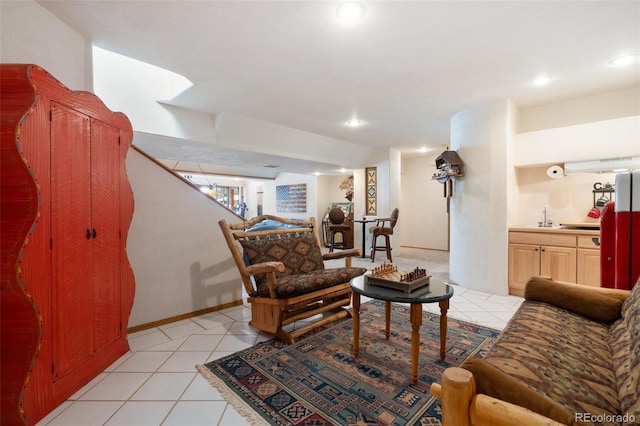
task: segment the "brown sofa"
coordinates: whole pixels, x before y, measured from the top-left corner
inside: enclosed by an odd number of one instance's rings
[[[638,425],[640,421],[640,279],[632,291],[596,288],[558,282],[540,277],[532,277],[525,288],[525,300],[484,359],[472,358],[464,362],[461,366],[447,369],[442,377],[442,384],[432,384],[432,393],[442,399],[442,421],[444,425],[495,425],[530,424],[535,425],[566,424]]]

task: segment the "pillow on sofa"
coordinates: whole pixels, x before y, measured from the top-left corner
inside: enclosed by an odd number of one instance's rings
[[[274,261],[283,262],[285,269],[283,275],[298,274],[305,274],[315,270],[324,269],[324,262],[315,235],[308,233],[294,238],[272,239],[240,240],[241,245],[244,249],[246,257],[251,265],[266,262]],[[259,286],[266,284],[266,275],[256,276],[256,284]]]
[[[523,407],[561,423],[567,425],[576,425],[574,415],[555,402],[533,390],[523,383],[503,372],[492,365],[479,358],[469,358],[459,366],[471,372],[475,378],[477,393],[484,394]]]
[[[526,285],[524,299],[529,300],[547,303],[575,313],[591,320],[607,324],[610,324],[620,318],[621,314],[622,300],[601,294],[589,291],[588,286],[581,290],[580,286],[560,283],[541,277],[531,277]]]

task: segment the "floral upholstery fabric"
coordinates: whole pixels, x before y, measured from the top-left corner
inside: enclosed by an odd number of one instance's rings
[[[491,365],[525,383],[532,389],[545,395],[574,413],[590,413],[595,416],[606,414],[621,414],[617,386],[612,364],[612,354],[608,343],[609,327],[578,315],[548,304],[534,301],[525,301],[510,322],[485,359]]]
[[[317,270],[313,271],[308,274],[297,274],[285,275],[277,278],[275,289],[277,298],[287,298],[296,296],[331,287],[340,284],[347,283],[353,278],[361,275],[367,272],[365,268],[354,267],[344,268],[337,268]],[[258,287],[258,296],[269,297],[269,290],[267,284]]]
[[[635,416],[636,421],[640,422],[640,279],[622,306],[622,317],[610,327],[609,343],[613,356],[613,366],[617,380],[617,384],[621,408],[621,413]]]
[[[275,290],[277,298],[288,298],[331,287],[338,284],[347,283],[353,278],[366,272],[366,268],[341,268],[325,269],[321,252],[313,233],[292,238],[274,239],[240,240],[250,265],[266,262],[275,261],[283,262],[285,271],[276,275],[277,280]],[[270,295],[265,273],[255,277],[258,296],[269,297]]]

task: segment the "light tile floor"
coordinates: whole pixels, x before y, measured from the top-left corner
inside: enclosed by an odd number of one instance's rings
[[[202,364],[254,345],[271,337],[248,326],[250,307],[246,304],[131,334],[129,340],[131,350],[43,419],[36,426],[85,426],[94,425],[148,426],[156,425],[205,426],[220,425],[239,426],[249,424],[195,369],[195,364]],[[522,301],[519,297],[494,295],[456,286],[448,316],[502,330]],[[403,248],[393,262],[400,268],[426,267],[436,278],[448,280],[448,253],[444,252]],[[378,255],[374,265],[367,259],[355,259],[354,266],[372,267],[385,261],[383,253]],[[423,309],[438,313],[438,304],[428,304]]]

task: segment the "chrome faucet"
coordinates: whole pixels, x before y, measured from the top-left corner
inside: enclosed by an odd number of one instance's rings
[[[553,222],[547,214],[547,210],[544,206],[542,213],[542,221],[539,221],[538,224],[539,227],[552,227]]]

